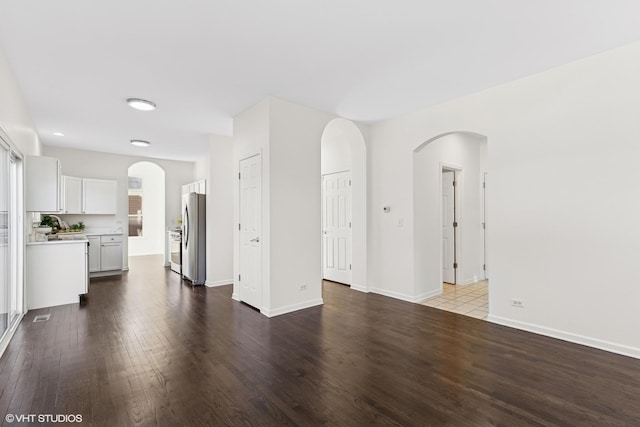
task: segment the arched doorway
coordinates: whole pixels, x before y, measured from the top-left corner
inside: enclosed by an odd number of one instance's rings
[[[132,164],[128,169],[128,218],[128,248],[129,256],[153,255],[164,254],[166,250],[165,229],[165,171],[154,162],[143,161]]]
[[[415,294],[423,300],[443,294],[440,308],[485,319],[488,308],[488,296],[486,246],[486,180],[488,169],[487,137],[473,132],[451,132],[434,137],[418,146],[413,152],[414,202],[414,260]],[[465,293],[464,300],[451,301],[454,296]]]
[[[328,123],[321,138],[321,173],[323,178],[322,247],[323,278],[351,285],[352,289],[368,292],[367,278],[366,209],[366,147],[363,135],[354,123],[342,118],[337,118]]]

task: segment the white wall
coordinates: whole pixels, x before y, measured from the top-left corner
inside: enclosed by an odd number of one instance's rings
[[[483,249],[482,175],[487,166],[481,162],[487,158],[481,154],[486,151],[486,139],[475,135],[455,133],[440,137],[422,146],[414,154],[413,168],[414,172],[413,184],[414,188],[414,251],[415,289],[404,299],[419,300],[438,294],[442,291],[442,198],[441,172],[443,165],[459,170],[456,174],[457,210],[457,247],[458,259],[457,284],[468,284],[484,278],[483,269],[484,247]]]
[[[141,178],[142,182],[142,204],[143,226],[142,236],[130,236],[128,239],[129,251],[129,256],[149,255],[158,254],[165,254],[166,244],[166,234],[164,209],[165,205],[165,173],[157,164],[147,161],[135,163],[128,168],[128,177],[134,177]],[[128,229],[128,224],[126,224],[125,231]]]
[[[9,67],[3,52],[0,48],[0,128],[8,135],[12,142],[22,155],[39,155],[42,147],[34,124],[31,119],[26,105],[13,74]]]
[[[370,264],[370,282],[383,291],[405,294],[414,291],[408,284],[414,283],[413,152],[420,144],[436,136],[453,131],[471,131],[487,136],[490,177],[488,192],[490,279],[490,320],[501,323],[640,357],[640,337],[636,325],[640,296],[640,271],[636,268],[640,257],[640,198],[636,196],[640,175],[637,161],[640,156],[640,126],[637,103],[640,98],[640,42],[562,66],[549,71],[375,125],[371,128],[371,169],[370,252],[374,259]],[[395,208],[395,216],[384,216],[381,207],[388,204]],[[524,300],[524,308],[511,307],[513,298]],[[404,228],[397,228],[395,219],[405,218]]]
[[[320,141],[326,125],[334,116],[272,97],[270,105],[270,180],[271,239],[270,244],[271,256],[271,297],[270,314],[274,315],[314,305],[322,304],[321,200]],[[306,290],[299,290],[302,283],[307,286]]]
[[[209,143],[209,154],[206,162],[208,167],[204,177],[195,179],[206,179],[207,201],[207,273],[206,286],[212,286],[227,285],[233,283],[233,232],[234,228],[233,209],[233,190],[238,181],[234,173],[233,150],[232,138],[223,136],[211,136]]]
[[[152,161],[161,167],[165,172],[166,183],[165,188],[165,206],[164,211],[167,228],[175,224],[175,219],[181,215],[181,186],[193,181],[194,163],[188,162],[154,159],[111,154],[91,151],[63,148],[47,146],[43,146],[43,155],[54,157],[61,161],[63,174],[72,176],[88,178],[113,179],[118,182],[118,215],[84,215],[64,216],[75,223],[80,220],[84,221],[88,230],[92,229],[99,232],[111,232],[117,229],[126,234],[128,215],[128,167],[139,161]],[[127,239],[124,240],[123,263],[126,270],[128,267],[128,248]]]
[[[351,145],[347,135],[342,130],[341,121],[345,119],[334,119],[334,121],[330,122],[323,133],[321,140],[321,174],[323,175],[352,170],[352,165]]]

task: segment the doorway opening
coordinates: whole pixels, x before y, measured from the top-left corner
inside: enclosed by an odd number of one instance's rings
[[[321,239],[322,243],[322,267],[323,279],[345,284],[356,290],[368,292],[367,278],[366,219],[366,150],[364,138],[358,127],[349,120],[337,118],[327,124],[321,138],[322,211]]]
[[[414,152],[414,233],[415,255],[414,271],[415,275],[416,299],[426,305],[482,319],[488,315],[488,296],[486,240],[487,220],[486,216],[485,179],[487,172],[487,140],[485,136],[469,132],[452,132],[435,137],[420,145]]]
[[[145,161],[132,164],[128,169],[128,256],[140,256],[161,254],[166,256],[167,246],[167,233],[165,229],[165,171],[155,163]]]

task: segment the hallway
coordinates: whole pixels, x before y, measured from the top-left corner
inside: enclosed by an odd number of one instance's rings
[[[86,425],[124,426],[131,425],[371,425],[375,424],[418,425],[568,425],[639,424],[640,414],[636,399],[640,394],[640,361],[590,348],[515,330],[464,316],[377,295],[357,292],[341,285],[324,282],[324,305],[269,319],[249,307],[231,299],[231,286],[210,288],[181,285],[178,275],[160,267],[157,256],[131,257],[131,270],[122,276],[92,281],[88,300],[81,306],[71,305],[28,312],[0,363],[0,414],[81,414]],[[35,314],[51,313],[49,322],[33,323]]]

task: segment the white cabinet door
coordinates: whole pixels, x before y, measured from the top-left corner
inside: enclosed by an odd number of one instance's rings
[[[118,242],[114,243],[105,243],[103,242],[101,246],[101,271],[122,270],[122,243]]]
[[[62,176],[63,198],[64,202],[63,211],[66,214],[82,214],[82,178],[66,176]]]
[[[83,213],[88,214],[117,214],[117,181],[110,180],[92,179],[85,178],[83,181]]]
[[[100,236],[86,236],[89,241],[89,272],[96,272],[100,271],[101,267],[101,240]]]
[[[55,158],[40,156],[27,156],[25,166],[26,193],[25,200],[25,207],[26,211],[57,213],[61,208],[61,177],[60,173],[61,169],[59,160]]]

